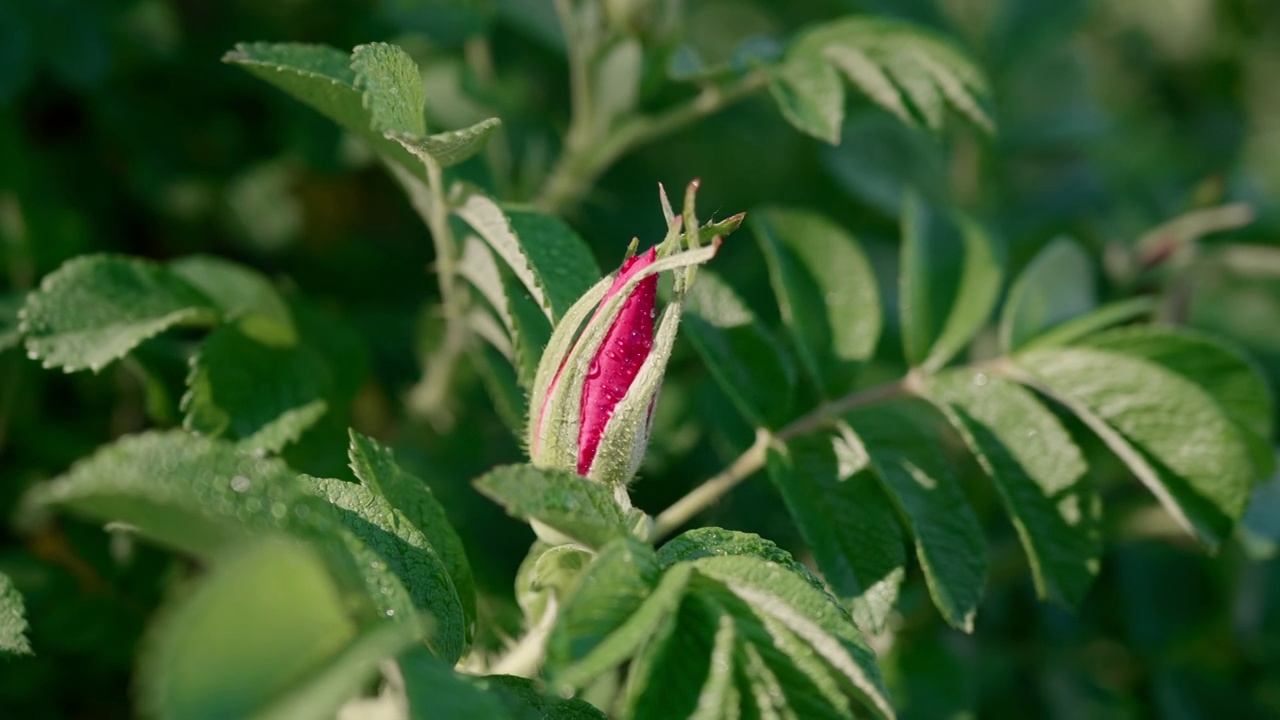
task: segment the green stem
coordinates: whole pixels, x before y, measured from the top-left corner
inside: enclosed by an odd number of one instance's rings
[[[588,136],[586,116],[587,110],[579,110],[587,101],[575,101],[574,117],[561,155],[534,204],[546,213],[560,214],[580,200],[595,181],[615,162],[628,153],[720,110],[753,94],[767,85],[767,73],[762,69],[757,69],[724,86],[709,86],[691,100],[655,115],[638,117],[620,125],[598,142]],[[578,89],[575,82],[572,88],[576,96]]]
[[[427,176],[426,185],[403,169],[391,164],[392,171],[408,192],[412,205],[427,225],[433,240],[436,257],[435,267],[441,294],[441,302],[445,324],[445,337],[428,363],[422,379],[412,391],[409,404],[418,413],[424,415],[438,427],[444,429],[451,424],[452,418],[446,406],[455,366],[470,344],[470,333],[465,320],[469,297],[459,282],[457,274],[457,245],[449,221],[450,210],[444,187],[443,168],[430,157],[424,159]]]
[[[899,380],[852,393],[822,405],[774,433],[762,428],[758,429],[754,443],[721,472],[696,487],[657,516],[649,536],[650,541],[655,542],[667,536],[713,505],[732,489],[764,466],[769,448],[775,443],[781,443],[826,427],[842,414],[851,410],[919,392],[920,382],[916,373],[912,371]]]

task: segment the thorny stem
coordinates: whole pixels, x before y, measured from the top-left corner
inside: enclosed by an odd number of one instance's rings
[[[605,138],[590,138],[587,100],[577,100],[581,81],[573,79],[582,72],[573,72],[574,63],[571,59],[571,89],[574,95],[573,116],[562,153],[535,203],[539,209],[557,215],[580,200],[595,180],[620,158],[635,149],[718,111],[745,98],[766,86],[768,77],[763,69],[757,69],[724,86],[710,85],[692,99],[655,115],[636,117],[616,127]]]
[[[720,473],[705,481],[659,514],[654,521],[649,540],[656,541],[670,534],[701,512],[717,502],[730,490],[764,466],[768,450],[771,446],[824,428],[840,415],[851,410],[908,395],[918,394],[920,381],[913,370],[899,380],[852,393],[825,403],[774,433],[762,428],[758,428],[754,443]]]

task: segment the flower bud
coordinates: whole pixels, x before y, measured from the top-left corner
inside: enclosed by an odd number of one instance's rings
[[[719,245],[718,235],[710,245],[700,246],[699,229],[691,223],[689,232],[681,234],[682,216],[670,216],[667,238],[659,245],[625,261],[616,276],[602,280],[574,304],[554,330],[538,366],[531,397],[528,447],[532,462],[540,466],[575,470],[588,478],[616,486],[626,485],[639,468],[650,434],[652,413],[678,326],[692,267],[710,261]],[[673,295],[655,326],[658,273],[676,270]],[[711,228],[717,235],[730,233],[742,219],[738,216]],[[692,191],[686,203],[691,213]]]

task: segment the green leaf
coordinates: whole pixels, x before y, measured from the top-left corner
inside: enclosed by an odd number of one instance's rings
[[[986,473],[992,478],[1028,557],[1039,597],[1077,607],[1099,571],[1102,540],[1100,525],[1101,499],[1085,475],[1087,467],[1081,452],[1059,420],[1028,390],[1002,379],[966,370],[955,370],[926,380],[927,395],[944,413],[974,453]]]
[[[327,46],[299,44],[241,43],[223,57],[223,61],[238,65],[320,112],[366,142],[378,153],[390,159],[420,179],[426,179],[425,168],[420,160],[397,143],[384,137],[382,129],[374,130],[374,111],[365,105],[365,88],[357,89],[357,79],[349,54]],[[395,114],[387,109],[394,104],[375,98],[374,106],[382,110],[384,123],[395,120]],[[418,127],[405,130],[420,135],[424,134],[424,128]],[[376,60],[376,55],[369,55],[364,62]],[[422,91],[419,81],[419,97]]]
[[[530,679],[505,675],[494,675],[477,677],[459,674],[446,664],[419,650],[410,650],[399,659],[399,669],[404,681],[404,696],[407,701],[408,720],[605,720],[605,715],[586,701],[553,697],[543,694]]]
[[[882,487],[897,509],[900,521],[913,538],[930,593],[943,618],[954,627],[971,633],[974,616],[982,598],[988,563],[986,546],[981,527],[948,465],[934,434],[916,420],[891,406],[848,413],[845,437],[854,456],[866,456],[882,483]]]
[[[247,335],[238,325],[222,325],[209,335],[192,361],[186,392],[181,401],[184,428],[209,436],[229,435],[240,440],[246,448],[274,452],[295,441],[327,411],[333,388],[332,376],[324,361],[306,345],[276,346],[264,344]]]
[[[450,665],[421,650],[414,649],[402,655],[397,661],[403,681],[408,720],[515,720],[518,716],[513,716],[497,693],[489,692],[455,672]]]
[[[156,541],[202,558],[209,558],[224,547],[267,530],[284,530],[298,507],[307,507],[305,514],[325,511],[306,498],[292,471],[278,459],[256,458],[235,449],[231,444],[176,431],[127,436],[75,464],[66,474],[31,488],[24,501],[24,514],[29,522],[38,522],[44,509],[58,507],[96,520],[125,522]]]
[[[466,188],[456,201],[454,210],[494,251],[511,269],[552,323],[558,322],[573,303],[597,282],[601,275],[599,268],[584,241],[559,218],[529,210],[513,208],[504,209],[474,188]]]
[[[806,567],[795,560],[789,553],[770,541],[755,534],[728,530],[716,527],[705,527],[687,531],[666,542],[658,553],[658,560],[664,569],[678,563],[691,561],[699,558],[732,555],[757,557],[783,566],[805,578],[817,589],[824,590],[822,582],[813,576]]]
[[[28,623],[26,619],[23,598],[7,575],[0,573],[0,653],[15,655],[29,655],[33,653],[26,635],[28,631]]]
[[[446,568],[463,608],[466,624],[469,628],[476,620],[476,596],[473,575],[461,540],[450,523],[443,507],[426,484],[415,476],[403,470],[396,462],[391,450],[352,430],[350,434],[349,455],[352,469],[363,484],[383,497],[412,527],[422,534]]]
[[[407,619],[413,607],[404,587],[382,562],[340,523],[331,505],[306,493],[293,470],[279,460],[256,456],[227,442],[175,431],[146,433],[123,438],[75,464],[66,474],[32,488],[23,499],[18,521],[28,529],[42,522],[50,509],[62,509],[97,521],[126,523],[148,539],[207,560],[230,545],[267,534],[286,533],[308,541],[325,554],[333,569],[361,582],[381,612]]]
[[[779,492],[828,584],[842,601],[850,605],[855,623],[866,630],[881,631],[898,597],[906,566],[905,538],[892,504],[867,464],[866,455],[858,456],[842,437],[814,436],[790,440],[784,453],[771,449],[767,463],[770,479]]]
[[[844,693],[854,698],[876,717],[893,717],[894,713],[872,652],[866,647],[847,614],[833,599],[812,587],[804,578],[777,564],[748,556],[704,557],[689,563],[699,575],[715,580],[750,608],[752,614],[793,634],[802,642],[799,648],[782,648],[803,669],[806,661],[819,660],[835,678]]]
[[[24,295],[17,293],[0,295],[0,354],[21,344],[22,336],[19,317],[21,309],[24,303]]]
[[[414,155],[424,160],[430,158],[444,168],[463,162],[480,152],[493,134],[502,125],[501,120],[495,117],[486,119],[471,126],[457,130],[432,134],[424,138],[413,134],[391,132],[388,136]]]
[[[1021,350],[1071,345],[1094,333],[1143,318],[1152,316],[1158,311],[1159,303],[1155,297],[1136,297],[1109,303],[1058,324],[1051,329],[1027,341],[1021,346]]]
[[[354,74],[354,87],[362,93],[362,106],[368,111],[370,127],[376,133],[419,136],[426,135],[425,110],[425,91],[417,65],[405,51],[397,46],[379,42],[356,46],[351,54],[350,67]]]
[[[964,246],[964,259],[958,288],[947,317],[923,364],[924,370],[935,371],[942,367],[962,350],[986,324],[998,299],[1003,279],[1004,248],[984,229],[975,222],[966,218],[958,218],[958,223]]]
[[[657,558],[649,546],[634,538],[628,537],[615,540],[604,546],[591,564],[579,574],[563,599],[559,614],[546,645],[546,668],[559,684],[579,687],[615,666],[620,658],[607,652],[619,641],[611,639],[633,616],[658,584],[661,571]],[[610,640],[602,652],[600,646]]]
[[[1204,389],[1242,429],[1257,436],[1265,442],[1269,441],[1274,431],[1274,402],[1272,392],[1261,370],[1246,354],[1221,340],[1184,328],[1146,326],[1113,330],[1086,338],[1079,345],[1143,358],[1182,376]]]
[[[731,653],[735,630],[733,620],[701,596],[685,596],[674,616],[674,629],[646,646],[630,667],[626,717],[636,720],[661,720],[665,718],[690,718],[698,714],[705,689],[709,686],[725,687],[732,672],[732,663],[717,666],[712,656],[718,653],[723,657]],[[716,698],[714,688],[709,699]]]
[[[527,289],[517,281],[512,273],[505,271],[502,275],[502,284],[506,299],[505,313],[510,322],[513,362],[521,387],[528,391],[534,382],[539,362],[551,336],[552,328],[542,309],[529,293]]]
[[[1006,353],[1024,347],[1030,340],[1063,323],[1092,309],[1096,303],[1096,292],[1092,260],[1082,248],[1066,237],[1056,239],[1037,254],[1012,286],[1001,317],[1000,330],[1001,346]]]
[[[169,328],[179,325],[212,325],[218,317],[209,298],[163,267],[153,262],[110,255],[90,255],[75,258],[44,278],[39,289],[28,295],[21,313],[21,325],[29,357],[40,360],[45,368],[59,367],[67,372],[90,369],[96,372],[111,362],[124,356],[144,341]]]
[[[312,493],[339,509],[339,519],[355,537],[378,554],[407,589],[415,607],[429,612],[433,619],[432,630],[428,642],[439,657],[449,662],[456,662],[464,652],[468,640],[470,624],[446,566],[425,536],[408,519],[403,512],[395,508],[373,488],[335,479],[304,477],[304,482]]]
[[[575,545],[560,545],[550,546],[540,541],[535,543],[529,554],[518,570],[515,584],[517,601],[524,613],[530,627],[536,626],[542,618],[551,601],[562,603],[579,574],[595,558],[591,552]]]
[[[377,673],[378,664],[414,643],[419,635],[402,623],[381,622],[351,614],[350,592],[330,575],[318,556],[299,545],[277,542],[258,543],[219,559],[212,572],[191,591],[163,611],[139,662],[140,703],[150,717],[190,719],[244,717],[281,719],[330,716]]]
[[[1225,540],[1244,510],[1256,475],[1248,441],[1240,428],[1207,391],[1185,377],[1143,357],[1117,351],[1083,347],[1029,351],[1018,358],[1018,365],[1031,376],[1025,379],[1066,406],[1091,428],[1148,488],[1180,525],[1212,549]]]
[[[572,665],[562,666],[554,659],[547,666],[553,688],[565,692],[580,688],[593,679],[633,657],[639,648],[646,643],[669,634],[674,627],[675,616],[693,573],[690,564],[680,564],[666,571],[652,591],[612,632],[595,644],[585,656]]]
[[[731,287],[711,271],[703,269],[688,292],[686,311],[683,321],[685,332],[715,379],[747,420],[756,426],[773,427],[783,422],[789,415],[795,383],[794,369],[781,349]]]
[[[244,332],[264,344],[289,346],[297,342],[297,332],[288,306],[271,282],[260,273],[242,265],[212,256],[194,255],[169,262],[170,271],[207,296],[218,310],[225,322],[238,321]]]
[[[750,220],[769,267],[770,277],[780,308],[783,322],[792,333],[804,368],[821,390],[832,396],[846,390],[856,364],[871,358],[879,337],[882,319],[874,274],[864,252],[853,237],[824,217],[807,211],[769,208],[752,214]]]
[[[994,124],[984,106],[989,90],[982,72],[949,38],[903,21],[874,17],[858,16],[844,18],[819,25],[798,37],[788,52],[787,58],[811,58],[827,60],[844,73],[850,82],[877,104],[911,125],[921,121],[932,130],[940,130],[947,107],[960,113],[984,131],[994,132]]]
[[[517,437],[523,435],[527,424],[528,414],[527,398],[511,361],[498,350],[490,345],[486,344],[479,347],[472,346],[470,355],[499,416]]]
[[[521,720],[607,720],[606,715],[586,701],[580,699],[552,697],[540,691],[533,681],[527,678],[509,675],[489,675],[489,676],[467,678],[470,683],[495,693],[501,699],[513,718]]]
[[[1002,252],[983,229],[967,218],[944,214],[909,192],[903,197],[900,293],[900,305],[904,351],[909,362],[930,371],[937,370],[964,348],[986,322],[999,294],[1002,274]]]
[[[836,70],[822,58],[801,56],[791,59],[771,70],[769,88],[774,100],[785,119],[800,131],[833,145],[838,144],[844,113],[844,90]]]
[[[607,486],[592,482],[570,471],[538,468],[531,465],[510,465],[497,468],[475,480],[474,484],[481,493],[499,503],[513,516],[542,523],[554,530],[590,547],[601,548],[611,540],[629,535],[624,514],[614,499],[612,490]]]

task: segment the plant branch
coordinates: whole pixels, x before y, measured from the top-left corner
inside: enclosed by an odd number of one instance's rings
[[[899,380],[852,393],[823,404],[774,433],[762,428],[758,429],[754,443],[721,472],[701,484],[656,516],[649,538],[653,542],[665,537],[717,502],[734,487],[763,467],[767,458],[767,451],[771,445],[813,432],[827,426],[840,415],[853,409],[883,402],[894,398],[919,393],[919,377],[912,371]]]
[[[637,117],[618,126],[598,142],[582,127],[587,127],[585,120],[579,121],[579,109],[586,101],[575,101],[574,118],[561,155],[535,203],[538,208],[548,213],[559,214],[582,198],[591,184],[616,161],[633,150],[658,139],[749,96],[768,85],[765,69],[756,69],[727,85],[709,85],[692,99],[654,115]],[[576,95],[578,90],[576,81],[571,88]],[[571,57],[571,71],[575,65]]]
[[[411,392],[409,404],[414,411],[425,416],[439,429],[447,429],[452,421],[446,402],[457,362],[470,343],[470,332],[465,321],[469,297],[459,285],[457,274],[457,246],[449,221],[449,206],[445,191],[442,166],[428,156],[424,161],[427,174],[427,184],[394,164],[388,163],[394,174],[408,193],[413,207],[427,225],[433,240],[436,258],[434,266],[441,294],[441,302],[445,324],[445,337],[430,359],[422,378]]]

